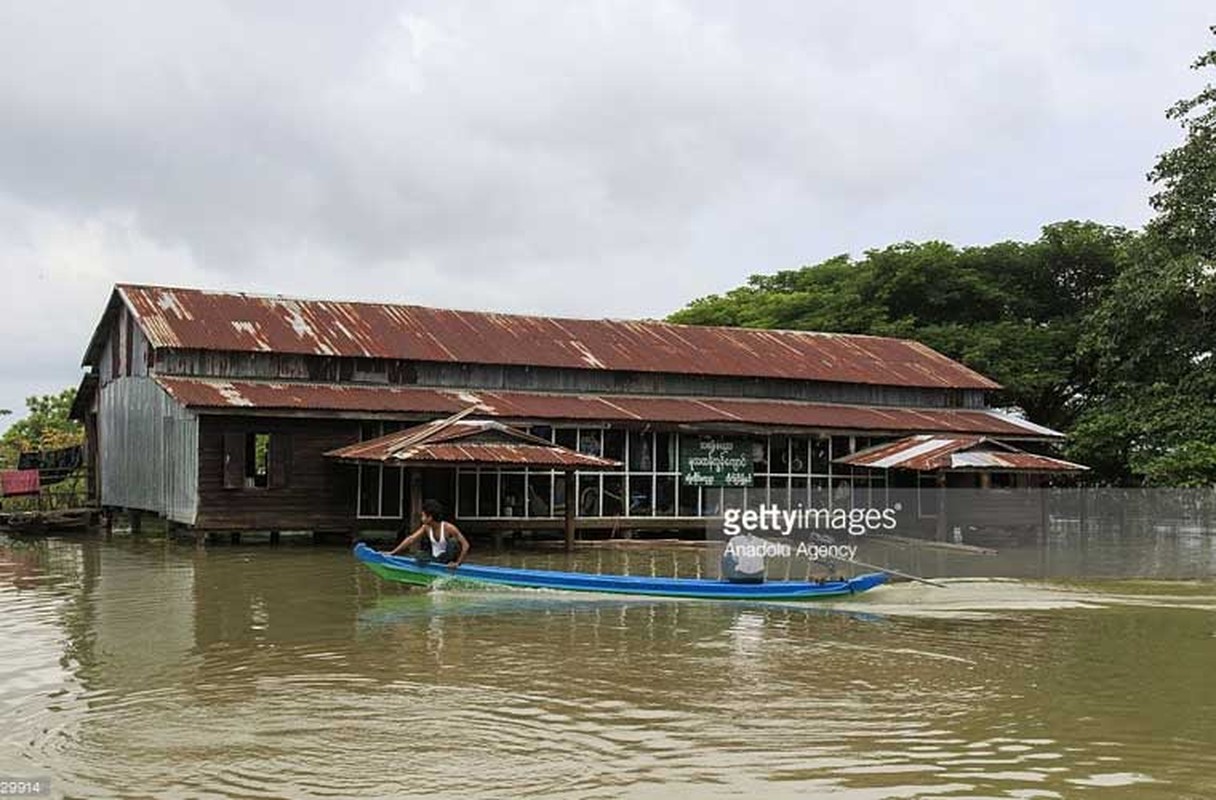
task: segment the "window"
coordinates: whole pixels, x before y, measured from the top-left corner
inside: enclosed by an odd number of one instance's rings
[[[292,443],[292,436],[286,433],[250,432],[226,432],[222,437],[223,469],[223,488],[228,489],[253,489],[280,488],[289,486]]]
[[[536,426],[531,432],[565,447],[622,462],[619,469],[576,472],[575,513],[581,517],[710,517],[720,515],[726,507],[758,507],[764,503],[783,507],[847,505],[855,501],[850,469],[831,462],[861,445],[877,443],[876,439],[778,434],[750,437],[747,445],[753,468],[753,484],[749,487],[684,487],[680,474],[680,451],[683,435],[672,432],[600,427]],[[457,479],[457,506],[462,516],[485,518],[505,517],[560,518],[564,513],[565,489],[562,471],[529,469],[512,471],[459,469]],[[864,475],[856,500],[875,499],[886,487],[885,475]]]
[[[247,488],[267,488],[269,484],[269,461],[270,435],[266,433],[248,433],[245,440],[245,484]]]
[[[405,470],[401,467],[378,464],[360,464],[358,468],[357,517],[367,519],[401,519],[404,511],[405,485]],[[360,425],[360,441],[366,441],[391,433],[402,428],[399,422],[365,422]]]
[[[372,383],[388,383],[388,376],[387,365],[383,359],[363,358],[356,358],[353,367],[352,378],[353,382]]]

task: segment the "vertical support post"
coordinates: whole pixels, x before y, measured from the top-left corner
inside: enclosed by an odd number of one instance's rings
[[[142,530],[142,511],[139,509],[128,509],[128,515],[130,523],[131,535],[136,536],[140,535]]]
[[[276,546],[280,544],[280,532],[276,530],[277,531],[271,531],[269,537],[269,542],[272,546]]]
[[[564,527],[565,548],[568,553],[574,549],[575,533],[576,489],[575,473],[568,469],[565,473],[565,494]]]
[[[1039,494],[1040,512],[1040,521],[1039,542],[1041,546],[1046,547],[1047,540],[1050,527],[1050,511],[1048,503],[1048,489],[1041,480],[1035,480],[1036,485],[1035,490]]]
[[[939,471],[936,478],[937,506],[936,531],[936,540],[942,542],[947,541],[948,524],[947,513],[948,513],[946,491],[946,473],[943,471]]]
[[[410,522],[409,531],[411,532],[417,529],[421,524],[422,486],[422,476],[419,467],[408,468],[409,498],[409,518]]]
[[[230,533],[230,543],[233,545],[239,545],[241,541],[241,534],[238,530]]]

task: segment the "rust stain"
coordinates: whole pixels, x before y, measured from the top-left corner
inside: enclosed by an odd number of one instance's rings
[[[475,403],[483,407],[485,415],[496,419],[553,421],[682,424],[732,423],[800,429],[922,433],[933,432],[1044,439],[1060,438],[1061,434],[984,409],[947,409],[935,410],[727,398],[620,395],[583,395],[510,391],[476,392],[438,388],[240,381],[158,376],[155,380],[180,403],[189,407],[222,409],[233,405],[228,398],[239,398],[242,405],[262,409],[318,412],[360,412],[411,415],[451,414]]]
[[[842,464],[880,469],[902,469],[925,472],[944,470],[1005,470],[1043,472],[1076,472],[1088,470],[1085,466],[1056,458],[1022,451],[1008,443],[996,441],[983,436],[954,436],[935,434],[928,434],[909,437],[867,449],[836,460]]]
[[[869,336],[680,325],[646,320],[571,319],[453,310],[375,303],[297,300],[289,298],[121,284],[116,288],[140,321],[154,346],[245,352],[258,351],[464,363],[825,381],[868,384],[992,390],[1000,385],[918,342]]]
[[[608,469],[618,467],[619,462],[570,450],[493,420],[462,420],[442,427],[428,423],[328,452],[327,457],[351,461],[426,463],[502,464],[520,466],[559,467],[590,469]]]

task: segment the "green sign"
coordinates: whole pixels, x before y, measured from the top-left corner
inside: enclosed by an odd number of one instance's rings
[[[753,465],[749,441],[742,439],[708,436],[683,436],[681,440],[681,459],[680,468],[685,486],[732,487],[752,486],[753,481]]]

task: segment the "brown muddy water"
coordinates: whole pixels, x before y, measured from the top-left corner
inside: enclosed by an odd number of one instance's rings
[[[529,591],[411,590],[381,582],[341,549],[298,546],[189,547],[160,540],[59,539],[0,542],[0,778],[50,778],[53,797],[453,797],[674,798],[692,797],[971,798],[1216,798],[1216,552],[1211,535],[1149,534],[1128,538],[1094,536],[980,556],[872,545],[858,557],[950,579],[948,589],[901,583],[833,604],[748,604],[579,596]],[[689,575],[704,567],[705,556],[689,549],[600,551],[565,556],[534,552],[476,559],[540,567]]]

